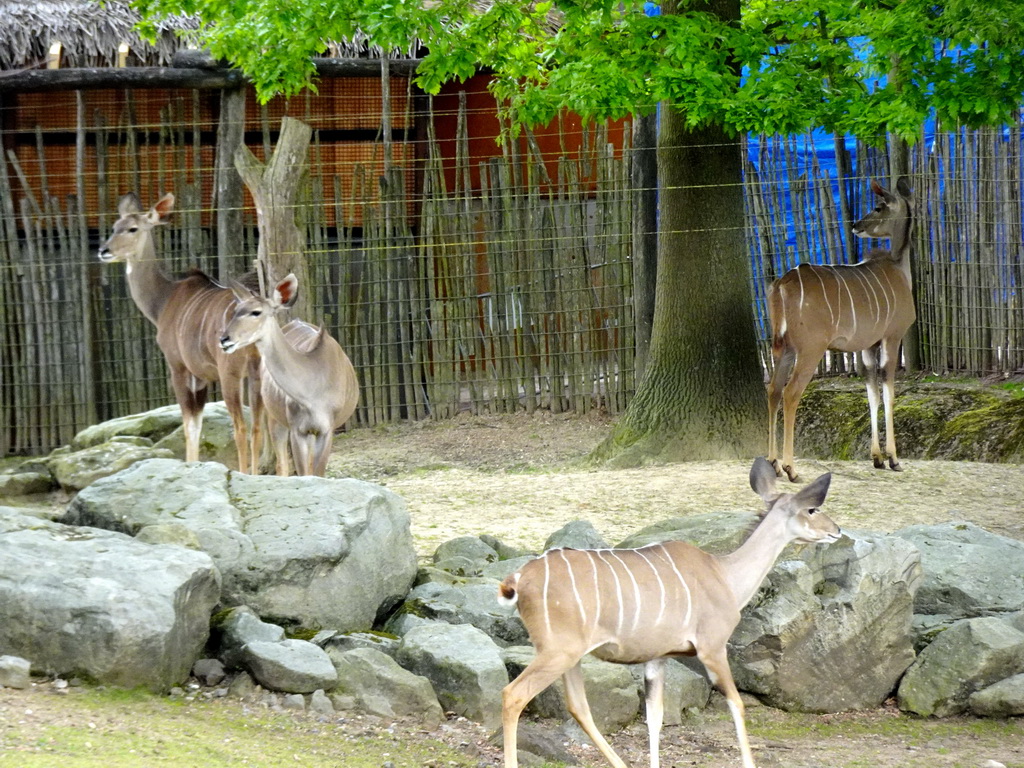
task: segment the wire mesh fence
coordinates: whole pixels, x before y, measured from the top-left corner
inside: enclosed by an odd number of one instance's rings
[[[494,140],[502,128],[495,115],[465,99],[435,100],[412,94],[403,78],[392,80],[388,131],[382,131],[379,80],[338,82],[319,94],[261,108],[248,105],[244,142],[264,159],[269,156],[282,114],[301,118],[315,128],[305,198],[296,213],[307,234],[313,314],[346,347],[361,380],[361,400],[354,421],[367,425],[398,419],[446,418],[460,412],[624,410],[635,388],[629,125],[618,123],[586,127],[569,121],[499,146]],[[218,101],[206,91],[96,92],[60,94],[62,110],[25,97],[1,102],[5,159],[0,174],[0,454],[38,454],[68,442],[78,429],[100,420],[173,402],[154,330],[133,304],[120,265],[99,265],[94,254],[114,223],[119,195],[136,190],[147,207],[165,191],[175,192],[177,214],[158,239],[158,257],[168,275],[195,266],[223,279],[249,270],[257,241],[255,210],[245,204],[237,252],[216,252]],[[920,213],[915,261],[920,360],[931,371],[977,375],[1021,369],[1022,136],[1019,124],[1000,131],[939,131],[914,149],[912,175]],[[769,281],[803,260],[846,264],[860,258],[849,224],[869,209],[867,178],[888,176],[885,152],[863,145],[852,148],[847,164],[828,165],[811,142],[775,136],[747,146],[746,192],[752,289],[758,333],[765,340],[764,292]],[[851,370],[853,361],[837,356],[829,364],[834,371]]]

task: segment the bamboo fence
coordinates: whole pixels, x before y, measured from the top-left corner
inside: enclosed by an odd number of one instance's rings
[[[431,101],[412,115],[413,98],[405,98],[400,124],[421,126],[416,141],[392,141],[387,130],[349,156],[314,130],[308,189],[298,212],[306,229],[314,322],[323,323],[350,354],[362,384],[355,424],[369,425],[401,419],[449,418],[459,413],[623,411],[635,390],[629,146],[613,146],[607,125],[585,128],[580,150],[547,157],[531,134],[486,158],[473,157],[466,103],[460,105],[454,153],[435,135]],[[43,453],[68,442],[79,429],[101,420],[173,402],[152,327],[130,301],[121,265],[100,265],[94,255],[113,224],[119,194],[135,189],[147,205],[168,189],[175,191],[177,216],[161,233],[157,251],[167,272],[178,273],[193,265],[217,275],[219,264],[240,275],[256,250],[256,224],[247,213],[240,254],[216,254],[209,213],[213,209],[209,106],[196,94],[169,100],[163,111],[143,118],[129,92],[119,119],[113,121],[79,94],[72,165],[55,166],[42,135],[21,135],[0,166],[0,455]],[[919,209],[914,265],[922,368],[939,373],[976,376],[1019,373],[1023,367],[1021,289],[1024,278],[1024,137],[1019,123],[996,131],[943,130],[917,144],[912,157],[912,178]],[[870,209],[869,177],[889,184],[886,153],[862,144],[833,164],[802,137],[771,137],[748,146],[745,188],[755,319],[768,361],[764,297],[768,282],[803,260],[845,264],[858,259],[862,245],[851,236],[850,224]],[[248,127],[269,155],[277,118],[264,111]],[[855,360],[835,354],[823,366],[829,372],[853,371]],[[51,194],[68,173],[76,179],[74,193]]]

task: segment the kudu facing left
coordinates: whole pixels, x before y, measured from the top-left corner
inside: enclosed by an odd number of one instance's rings
[[[559,677],[563,679],[568,710],[614,768],[628,768],[596,728],[585,693],[580,661],[588,652],[605,661],[629,664],[646,662],[645,678],[651,768],[658,768],[666,657],[696,655],[706,669],[710,679],[726,697],[733,718],[744,768],[755,768],[745,726],[744,707],[732,677],[727,657],[727,642],[739,622],[741,609],[752,599],[783,549],[791,542],[829,543],[841,537],[840,529],[818,509],[824,500],[832,477],[826,473],[796,493],[778,493],[774,468],[763,458],[756,459],[748,476],[752,488],[768,505],[760,524],[737,550],[725,556],[713,556],[684,541],[668,541],[637,549],[551,550],[506,578],[499,588],[499,602],[516,604],[537,654],[519,677],[502,690],[502,707],[505,768],[518,768],[517,721],[526,704]]]
[[[195,268],[182,280],[171,279],[162,272],[157,261],[153,236],[153,228],[165,223],[173,210],[175,195],[167,193],[149,211],[144,211],[137,196],[131,192],[120,199],[118,210],[120,215],[109,238],[99,249],[99,259],[105,263],[125,262],[130,294],[138,307],[157,328],[156,340],[169,366],[171,384],[183,418],[187,461],[198,461],[203,412],[210,382],[219,381],[224,401],[231,417],[240,471],[256,473],[260,440],[262,407],[259,384],[259,356],[255,348],[240,356],[230,356],[221,350],[219,341],[224,318],[235,301],[234,293]],[[242,403],[243,381],[249,378],[252,426],[252,451],[249,445]]]
[[[262,392],[277,459],[277,474],[289,475],[288,454],[289,445],[297,474],[324,476],[331,448],[334,430],[342,426],[355,411],[360,391],[354,368],[339,343],[322,328],[318,329],[300,320],[292,320],[282,329],[276,315],[294,304],[297,297],[298,283],[291,273],[274,287],[268,299],[238,284],[233,286],[239,303],[228,316],[219,341],[226,353],[257,347],[261,354],[261,372]]]

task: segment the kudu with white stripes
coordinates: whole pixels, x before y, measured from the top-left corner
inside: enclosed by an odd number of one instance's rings
[[[231,417],[240,471],[256,473],[261,435],[262,408],[259,391],[259,356],[255,348],[244,355],[231,357],[222,351],[219,342],[224,320],[236,300],[231,290],[219,284],[197,269],[193,269],[181,280],[171,279],[162,272],[157,261],[153,237],[153,228],[165,223],[173,210],[175,195],[167,193],[148,211],[143,211],[137,196],[130,192],[121,198],[118,209],[120,215],[108,240],[101,246],[98,256],[104,263],[125,262],[129,292],[140,310],[157,328],[156,340],[168,364],[173,391],[182,413],[186,448],[186,461],[198,461],[203,412],[210,382],[219,381],[223,399]],[[249,378],[252,426],[252,450],[249,445],[242,403],[243,382]]]
[[[802,395],[827,349],[860,353],[865,372],[871,420],[871,454],[876,468],[884,468],[886,456],[891,470],[902,470],[897,456],[893,420],[894,381],[901,341],[915,319],[910,268],[911,233],[914,217],[914,200],[906,176],[897,181],[895,195],[874,181],[871,188],[878,198],[877,208],[852,226],[857,237],[890,239],[890,249],[870,252],[863,261],[853,265],[828,265],[800,264],[773,283],[768,292],[768,308],[771,325],[773,370],[767,389],[769,413],[768,459],[780,475],[784,472],[792,482],[798,480],[794,465],[794,437],[797,408]],[[886,453],[881,452],[878,426],[879,372],[881,376],[886,428]],[[776,420],[781,399],[783,410],[784,434],[781,465],[776,455]]]
[[[276,316],[297,300],[298,283],[296,277],[290,274],[274,287],[268,299],[238,284],[233,285],[238,302],[222,330],[220,342],[222,349],[229,353],[254,346],[260,350],[262,393],[277,459],[277,475],[289,475],[288,449],[289,445],[297,474],[324,476],[331,449],[334,430],[342,426],[352,415],[358,402],[359,388],[355,370],[339,343],[322,328],[318,329],[300,320],[292,320],[282,329]]]
[[[563,678],[568,709],[614,768],[627,767],[596,728],[585,693],[580,661],[588,652],[605,661],[628,664],[645,662],[646,696],[651,768],[658,768],[666,658],[697,655],[713,683],[725,694],[733,718],[744,768],[755,768],[746,731],[743,704],[733,680],[727,658],[727,642],[739,622],[741,609],[751,600],[785,546],[791,542],[829,543],[842,536],[835,523],[818,510],[828,491],[831,475],[825,474],[794,494],[777,492],[775,470],[764,458],[757,458],[748,475],[752,489],[767,503],[767,513],[745,542],[731,554],[715,557],[684,541],[668,541],[636,549],[550,550],[505,579],[499,589],[499,602],[516,604],[536,650],[535,658],[518,677],[503,690],[502,703],[505,768],[518,768],[517,723],[524,706],[559,676]]]

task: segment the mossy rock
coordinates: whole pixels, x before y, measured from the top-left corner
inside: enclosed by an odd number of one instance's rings
[[[1011,393],[981,384],[907,382],[897,384],[894,412],[894,425],[899,456],[904,458],[1010,462],[1024,461],[1024,397],[1014,397]],[[841,460],[867,459],[870,455],[870,412],[864,383],[854,378],[824,382],[812,382],[801,401],[797,416],[796,449],[798,455],[810,458]],[[880,442],[885,442],[884,408],[879,406]],[[779,440],[783,436],[780,411]]]

